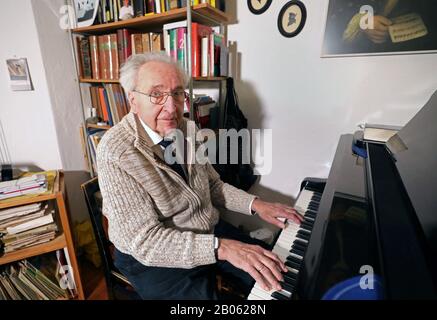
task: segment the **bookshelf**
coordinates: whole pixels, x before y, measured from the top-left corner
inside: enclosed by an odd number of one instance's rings
[[[54,201],[57,207],[55,220],[58,224],[58,232],[55,238],[51,241],[22,249],[5,254],[0,257],[0,266],[11,263],[52,252],[66,248],[69,254],[68,259],[73,272],[74,279],[77,290],[77,295],[75,299],[83,300],[85,298],[81,280],[80,272],[78,262],[76,257],[74,243],[69,218],[65,204],[66,194],[63,171],[59,171],[56,175],[52,192],[48,194],[30,197],[17,197],[0,201],[0,209],[4,209],[41,202]]]
[[[163,32],[164,25],[175,22],[187,20],[186,29],[186,68],[189,76],[190,112],[190,119],[195,120],[193,101],[193,92],[194,84],[203,82],[218,85],[219,97],[218,105],[220,108],[219,125],[223,121],[224,83],[227,78],[219,76],[193,77],[192,54],[192,23],[196,23],[211,27],[220,27],[220,34],[223,35],[223,42],[226,48],[226,33],[224,27],[230,20],[229,16],[224,12],[208,3],[202,3],[190,6],[191,1],[187,1],[187,7],[176,8],[160,13],[149,13],[139,17],[135,17],[127,20],[98,24],[86,27],[75,28],[71,30],[72,43],[76,43],[76,37],[99,37],[111,34],[117,33],[121,30],[132,30],[132,32],[145,33]],[[96,142],[101,137],[93,137],[89,138],[89,130],[108,130],[112,126],[101,126],[92,124],[88,124],[83,126],[82,142],[86,151],[85,157],[92,177],[96,176],[93,157],[95,152],[94,149]],[[84,76],[80,64],[80,54],[74,50],[75,59],[78,75],[78,82],[79,86],[103,86],[105,91],[109,86],[111,91],[113,86],[119,86],[119,81],[114,74],[96,79]],[[94,100],[101,99],[97,92],[93,92]],[[128,112],[128,107],[124,105],[124,112]],[[214,73],[215,66],[208,69]],[[120,43],[118,43],[117,49],[120,50]],[[120,58],[119,67],[123,64]],[[150,47],[152,47],[152,41],[150,37]],[[86,117],[84,113],[84,123]],[[119,121],[112,121],[115,123]]]

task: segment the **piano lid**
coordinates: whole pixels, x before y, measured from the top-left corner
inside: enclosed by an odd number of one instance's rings
[[[428,243],[435,256],[437,253],[437,90],[427,103],[411,121],[396,135],[387,143],[387,147],[392,153],[399,173],[403,182],[405,188],[409,196],[425,235]]]

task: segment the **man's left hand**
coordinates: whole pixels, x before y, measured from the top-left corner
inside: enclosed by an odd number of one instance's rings
[[[285,224],[278,219],[281,218],[288,219],[298,224],[304,219],[294,208],[278,203],[271,203],[263,201],[259,199],[255,199],[252,204],[252,210],[256,211],[260,218],[267,222],[277,226],[282,229],[285,228]]]

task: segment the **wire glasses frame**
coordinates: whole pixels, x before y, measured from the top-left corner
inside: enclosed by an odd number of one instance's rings
[[[166,102],[169,96],[172,96],[174,101],[177,103],[183,103],[188,100],[189,96],[189,95],[186,91],[182,90],[178,90],[173,92],[153,92],[150,94],[145,93],[135,90],[132,91],[149,97],[152,104],[159,105],[164,105]]]

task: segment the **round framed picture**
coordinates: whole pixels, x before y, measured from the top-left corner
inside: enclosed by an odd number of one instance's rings
[[[305,24],[306,20],[307,14],[305,6],[302,2],[293,0],[284,5],[279,14],[278,19],[278,27],[280,32],[283,36],[288,38],[293,37],[299,34],[302,30]]]
[[[272,0],[247,0],[249,9],[253,14],[257,14],[258,15],[263,13],[268,10],[272,2]]]

